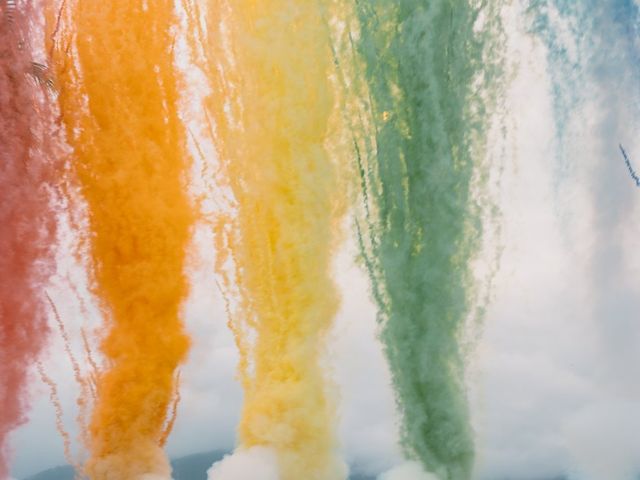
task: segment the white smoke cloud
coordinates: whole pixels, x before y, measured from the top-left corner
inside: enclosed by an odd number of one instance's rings
[[[439,480],[434,475],[425,472],[419,463],[411,461],[395,467],[390,470],[379,475],[377,480]]]
[[[271,449],[264,447],[254,447],[249,449],[242,449],[238,450],[231,455],[227,455],[220,461],[215,463],[208,471],[208,480],[279,480],[279,472],[277,460],[275,452]]]

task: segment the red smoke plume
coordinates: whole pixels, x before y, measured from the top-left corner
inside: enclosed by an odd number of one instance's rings
[[[59,173],[58,165],[60,153],[54,110],[51,105],[51,82],[47,79],[47,68],[33,57],[30,37],[32,26],[37,24],[35,16],[40,9],[31,0],[0,0],[0,479],[8,476],[7,437],[12,430],[25,421],[27,374],[44,344],[48,331],[46,319],[47,306],[43,287],[54,267],[53,245],[56,235],[56,217],[52,202],[55,181]]]

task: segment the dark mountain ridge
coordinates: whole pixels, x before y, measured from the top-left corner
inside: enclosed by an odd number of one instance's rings
[[[185,456],[172,460],[173,474],[174,480],[207,480],[207,471],[213,463],[220,460],[230,452],[218,451],[211,451]],[[22,480],[74,480],[74,471],[73,467],[66,465],[48,469],[35,475],[28,477]],[[375,477],[352,474],[349,480],[375,480]]]
[[[220,460],[230,452],[223,451],[209,451],[190,455],[174,459],[171,462],[173,469],[173,480],[207,480],[207,471],[213,463]],[[74,480],[74,467],[68,466],[61,466],[46,470],[35,475],[28,477],[22,480]],[[376,480],[375,476],[366,475],[355,473],[351,473],[349,480]],[[561,476],[544,479],[538,478],[528,480],[566,480],[568,478]],[[502,478],[498,480],[513,480],[509,478]],[[522,480],[522,476],[517,479]]]

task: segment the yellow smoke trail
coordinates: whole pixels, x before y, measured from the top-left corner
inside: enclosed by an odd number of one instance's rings
[[[193,218],[192,208],[185,192],[184,180],[188,170],[185,136],[177,111],[179,96],[173,50],[174,4],[169,0],[112,0],[101,2],[90,0],[67,0],[62,13],[53,7],[48,15],[51,47],[63,117],[69,140],[75,151],[75,171],[88,209],[93,290],[101,302],[106,321],[101,351],[107,362],[98,377],[98,397],[90,425],[90,456],[85,471],[94,480],[131,480],[148,473],[169,477],[170,466],[160,446],[164,423],[174,390],[174,371],[184,358],[189,344],[179,317],[181,303],[188,291],[183,266]]]
[[[304,0],[236,0],[228,2],[208,1],[207,29],[199,29],[197,4],[188,3],[186,9],[191,20],[192,49],[201,59],[213,93],[206,103],[215,126],[213,130],[226,180],[236,202],[233,223],[217,225],[217,248],[229,247],[221,263],[233,258],[236,278],[241,293],[242,325],[233,328],[241,354],[241,375],[245,390],[245,401],[239,430],[242,447],[271,446],[279,456],[282,480],[331,480],[345,477],[335,451],[333,408],[320,363],[324,335],[331,325],[340,301],[330,273],[340,195],[336,170],[324,146],[334,105],[330,84],[331,52],[319,2]]]

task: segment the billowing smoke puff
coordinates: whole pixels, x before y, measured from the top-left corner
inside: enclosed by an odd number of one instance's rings
[[[275,452],[271,449],[264,447],[255,447],[248,449],[241,449],[217,462],[208,470],[208,480],[279,480],[279,472],[277,458]]]
[[[425,472],[422,467],[418,462],[407,462],[395,467],[390,470],[379,475],[377,480],[439,480],[434,475]]]

